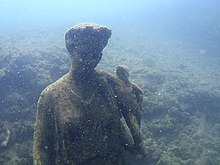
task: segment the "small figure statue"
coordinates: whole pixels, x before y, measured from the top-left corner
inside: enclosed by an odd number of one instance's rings
[[[132,101],[131,100],[132,103],[133,104],[137,103],[139,106],[139,108],[135,108],[131,110],[137,110],[136,112],[132,112],[135,114],[138,121],[139,126],[140,128],[140,124],[141,116],[143,112],[142,106],[143,102],[143,92],[141,88],[139,87],[134,83],[130,82],[128,78],[129,78],[129,71],[127,66],[123,65],[119,65],[117,68],[116,73],[117,77],[121,80],[124,85],[123,85],[120,87],[121,91],[121,93],[126,92],[127,92],[127,94],[126,96],[132,95],[134,96],[129,99],[133,100],[134,98],[136,101],[135,103]]]
[[[116,74],[119,80],[115,88],[114,87],[115,91],[119,97],[119,107],[123,109],[122,111],[121,111],[131,132],[134,141],[134,145],[129,149],[130,151],[135,150],[133,151],[142,155],[142,156],[146,156],[145,150],[141,140],[140,131],[141,117],[143,113],[142,105],[143,103],[143,92],[140,87],[139,88],[136,84],[129,81],[129,71],[127,66],[123,65],[119,65],[116,70]],[[132,150],[132,147],[136,147],[134,148]]]
[[[128,77],[123,80],[123,72],[118,71],[118,77],[112,75],[108,73],[95,69],[102,57],[102,52],[108,41],[111,35],[111,31],[108,27],[99,25],[92,23],[81,23],[68,30],[65,35],[65,39],[66,47],[70,55],[72,62],[72,68],[67,74],[43,90],[39,99],[37,107],[37,114],[34,137],[33,155],[35,165],[66,165],[70,164],[79,165],[125,165],[124,154],[124,150],[126,149],[133,153],[145,155],[145,150],[140,135],[140,116],[142,109],[142,93],[138,87],[128,81]],[[125,119],[123,124],[121,118]]]

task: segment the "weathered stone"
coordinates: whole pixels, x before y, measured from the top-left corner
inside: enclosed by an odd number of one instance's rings
[[[107,28],[109,27],[99,25],[94,23],[82,23],[75,25],[73,28],[69,29],[65,35],[65,41],[67,50],[70,52],[76,51],[78,53],[76,54],[81,54],[96,53],[102,51],[103,49],[107,44],[108,40],[111,36],[111,29]]]
[[[140,133],[140,119],[138,114],[142,109],[138,101],[137,97],[133,97],[134,87],[132,83],[130,89],[124,91],[126,84],[118,78],[107,73],[99,71],[95,68],[101,59],[102,55],[102,51],[106,45],[111,34],[111,30],[109,28],[95,24],[86,24],[78,24],[66,32],[66,46],[72,58],[72,67],[70,71],[56,82],[48,86],[42,93],[38,102],[38,110],[36,124],[36,129],[34,139],[34,164],[74,164],[79,165],[89,164],[93,165],[106,164],[124,164],[123,150],[126,149],[135,153],[145,154],[143,146],[141,142]],[[130,134],[125,131],[127,129],[126,124],[130,130]],[[124,116],[126,123],[121,122]]]

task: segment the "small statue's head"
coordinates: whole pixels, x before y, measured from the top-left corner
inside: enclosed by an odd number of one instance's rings
[[[74,61],[74,65],[76,65],[72,67],[81,67],[86,70],[94,69],[102,58],[102,52],[104,48],[107,44],[108,40],[111,36],[111,31],[108,27],[92,23],[80,23],[69,29],[65,34],[65,41],[66,47],[70,55]]]
[[[116,73],[117,77],[124,81],[125,82],[129,82],[129,70],[127,66],[125,65],[118,65],[117,68]]]

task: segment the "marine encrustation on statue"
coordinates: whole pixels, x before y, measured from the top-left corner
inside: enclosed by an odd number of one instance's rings
[[[140,135],[140,116],[142,109],[142,100],[143,94],[141,90],[128,81],[127,77],[128,84],[123,80],[123,76],[126,72],[119,72],[118,77],[102,71],[95,69],[102,57],[102,52],[108,41],[111,35],[111,31],[108,27],[99,25],[92,23],[81,23],[68,30],[65,35],[66,47],[70,55],[72,62],[72,68],[68,73],[54,83],[50,85],[42,92],[38,102],[36,123],[35,127],[33,153],[35,165],[53,165],[57,164],[89,165],[121,165],[125,164],[123,150],[128,150],[132,153],[145,155],[145,150]]]

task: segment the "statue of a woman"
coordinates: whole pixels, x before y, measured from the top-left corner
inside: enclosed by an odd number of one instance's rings
[[[143,148],[140,136],[140,125],[139,120],[134,112],[139,112],[142,108],[135,97],[125,97],[124,94],[130,95],[131,91],[123,91],[124,85],[120,79],[105,72],[95,69],[102,57],[102,51],[106,45],[111,35],[111,31],[108,27],[90,23],[81,23],[68,30],[65,35],[66,48],[69,52],[72,62],[72,68],[67,74],[49,86],[42,92],[38,102],[36,124],[35,128],[33,153],[35,165],[51,165],[60,164],[64,165],[68,164],[81,165],[119,165],[124,164],[124,158],[123,151],[126,149],[144,154],[145,153]],[[123,117],[126,122],[120,121]],[[129,114],[129,109],[133,110]]]

